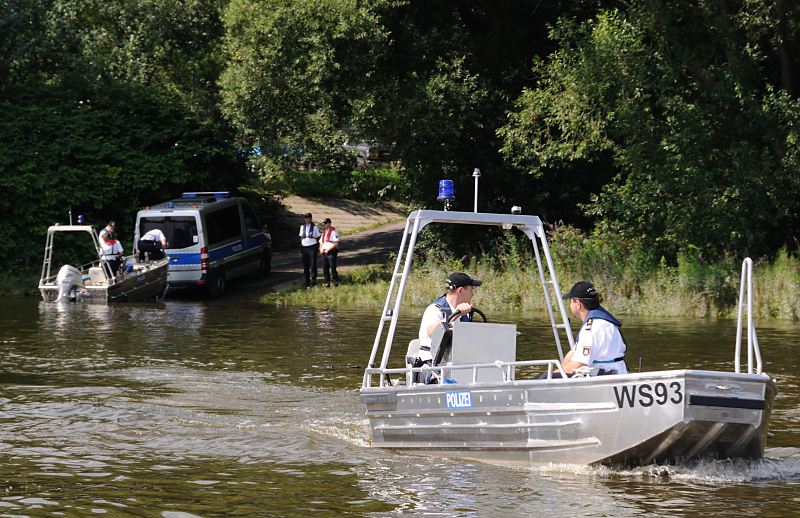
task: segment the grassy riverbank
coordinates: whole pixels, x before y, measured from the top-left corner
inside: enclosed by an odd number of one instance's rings
[[[550,246],[562,290],[566,291],[573,282],[586,279],[596,284],[608,309],[622,315],[655,315],[699,318],[736,316],[741,268],[741,259],[728,259],[712,264],[704,263],[698,256],[685,254],[678,257],[676,266],[669,266],[663,261],[653,265],[624,243],[600,242],[568,227],[551,232]],[[404,296],[404,306],[423,307],[442,293],[443,281],[452,270],[464,270],[485,283],[476,292],[475,305],[486,310],[525,310],[547,314],[531,252],[524,248],[519,240],[509,239],[500,253],[459,261],[449,262],[430,258],[414,263],[413,272]],[[262,303],[289,305],[383,307],[393,263],[383,266],[370,266],[344,272],[342,285],[338,288],[289,291],[264,295]],[[800,320],[800,259],[783,251],[773,260],[757,260],[754,265],[755,305],[758,318]]]
[[[38,287],[40,272],[31,272],[16,273],[0,272],[0,295],[7,297],[38,296]]]

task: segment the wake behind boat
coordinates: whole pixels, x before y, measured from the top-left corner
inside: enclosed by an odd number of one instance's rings
[[[40,293],[44,302],[65,301],[110,302],[131,302],[157,298],[165,293],[169,258],[142,262],[133,256],[125,257],[123,263],[128,266],[123,272],[114,272],[106,261],[102,260],[98,234],[91,225],[52,225],[48,229],[41,276],[39,284]],[[94,250],[88,262],[77,267],[67,264],[61,265],[58,271],[53,273],[53,256],[55,248],[55,235],[66,233],[75,234],[85,233],[90,236]]]
[[[572,349],[575,344],[542,223],[538,216],[421,210],[410,213],[407,223],[360,392],[369,422],[374,446],[479,460],[505,465],[526,466],[543,462],[564,463],[641,465],[653,462],[678,462],[699,458],[759,458],[763,456],[773,398],[778,390],[773,380],[762,371],[761,357],[752,314],[752,262],[748,257],[743,264],[733,371],[726,372],[689,369],[555,379],[554,371],[564,376],[562,335]],[[498,226],[504,229],[519,229],[530,239],[556,345],[557,359],[516,359],[516,325],[455,321],[447,331],[434,333],[430,354],[441,360],[430,367],[412,367],[411,360],[418,345],[413,339],[406,352],[404,367],[388,366],[418,233],[430,223]],[[740,361],[745,310],[747,362],[744,372]],[[516,379],[529,371],[534,375],[544,371],[546,379]],[[415,380],[429,378],[432,372],[443,384],[425,384]]]

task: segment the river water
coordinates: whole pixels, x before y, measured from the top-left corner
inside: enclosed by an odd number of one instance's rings
[[[762,322],[758,332],[767,371],[776,379],[781,393],[776,398],[766,459],[756,462],[717,461],[681,466],[616,469],[551,464],[528,470],[370,449],[368,428],[357,393],[377,325],[376,311],[264,306],[252,301],[170,301],[161,304],[99,305],[47,305],[31,298],[0,300],[0,515],[40,516],[162,516],[167,517],[245,515],[268,516],[428,514],[454,516],[515,516],[546,513],[567,516],[798,516],[800,512],[800,391],[796,372],[800,327],[788,322]],[[632,358],[643,357],[644,370],[691,367],[732,370],[735,322],[624,319]],[[518,357],[555,357],[547,321],[519,314],[488,315],[493,320],[517,323],[521,332]],[[413,311],[397,330],[401,344],[415,335],[419,311]]]

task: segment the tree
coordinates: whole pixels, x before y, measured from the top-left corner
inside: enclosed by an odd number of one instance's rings
[[[247,143],[274,157],[289,156],[294,160],[317,162],[327,169],[350,169],[352,156],[341,146],[347,141],[351,123],[369,110],[374,90],[375,57],[386,37],[373,9],[377,2],[361,2],[354,0],[308,0],[289,2],[278,0],[233,0],[225,13],[226,36],[225,43],[228,65],[220,80],[223,94],[223,110]]]
[[[772,80],[779,51],[772,40],[759,38],[769,17],[754,22],[749,11],[761,2],[685,2],[665,0],[657,2],[632,2],[628,11],[606,10],[584,23],[560,22],[551,33],[560,49],[536,65],[537,87],[524,91],[502,132],[505,156],[514,164],[540,177],[581,164],[583,176],[592,176],[594,168],[613,168],[616,176],[584,209],[604,224],[645,242],[656,257],[694,246],[711,258],[732,252],[768,253],[775,250],[798,230],[798,200],[787,193],[799,191],[796,132],[800,103]],[[790,38],[798,41],[795,28]]]
[[[219,113],[216,81],[221,69],[222,57],[218,49],[222,34],[220,11],[226,0],[161,0],[105,2],[97,0],[6,0],[0,13],[0,109],[4,115],[0,122],[0,211],[8,218],[0,233],[0,269],[31,268],[37,263],[47,225],[66,221],[67,210],[85,213],[93,224],[112,217],[123,224],[123,232],[130,235],[132,228],[126,226],[138,208],[191,189],[233,189],[246,180],[247,171],[232,142],[232,132]]]

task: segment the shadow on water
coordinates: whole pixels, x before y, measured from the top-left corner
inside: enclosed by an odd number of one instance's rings
[[[727,513],[793,516],[800,484],[799,392],[791,367],[784,363],[799,335],[792,324],[770,323],[759,327],[767,371],[776,376],[781,392],[776,400],[767,459],[756,462],[705,462],[682,466],[649,466],[631,469],[549,464],[523,470],[370,449],[367,424],[357,395],[374,335],[376,317],[361,310],[269,307],[246,301],[177,301],[146,305],[49,305],[26,299],[0,301],[0,458],[4,493],[0,493],[0,514],[93,513],[176,516],[266,515],[299,516],[320,512],[360,515],[410,512],[470,516],[535,514],[543,510],[573,516],[700,516]],[[691,367],[730,370],[733,364],[734,322],[626,319],[624,329],[634,357],[642,356],[645,370]],[[502,313],[491,317],[496,321],[519,321],[519,356],[556,357],[548,322]],[[412,311],[397,329],[398,345],[415,336],[418,316]],[[720,351],[710,344],[729,344]]]

